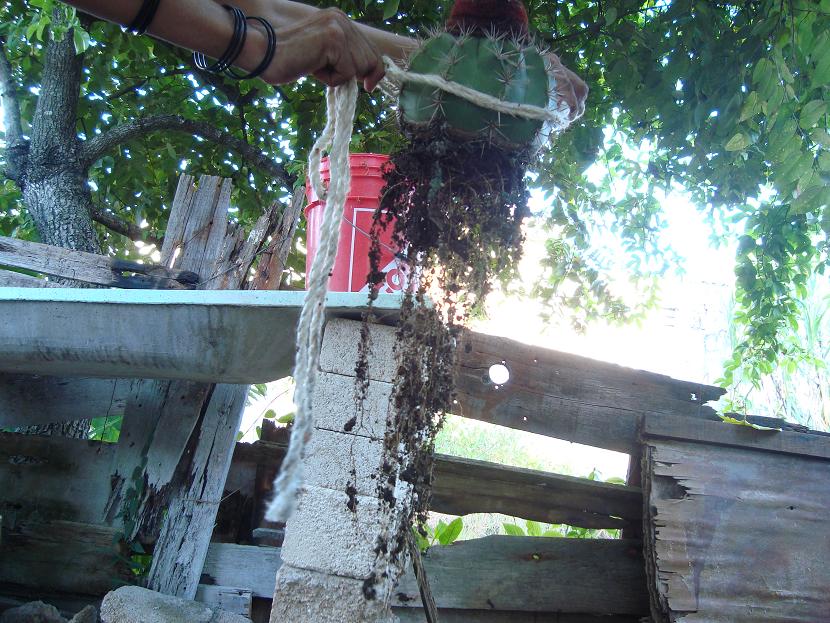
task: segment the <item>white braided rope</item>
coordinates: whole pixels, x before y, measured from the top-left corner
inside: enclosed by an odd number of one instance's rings
[[[357,83],[353,80],[347,84],[327,90],[327,124],[309,154],[309,175],[312,187],[319,198],[325,201],[320,240],[312,265],[307,292],[297,329],[297,347],[294,374],[296,411],[288,450],[274,485],[276,496],[269,505],[266,516],[269,521],[285,522],[296,507],[298,490],[302,483],[302,457],[313,430],[312,398],[317,376],[325,317],[325,299],[339,241],[340,225],[351,182],[349,152],[357,98]],[[436,75],[411,73],[400,68],[388,57],[383,58],[386,68],[386,87],[398,88],[407,81],[435,87],[482,107],[514,116],[544,121],[555,133],[569,126],[569,107],[561,98],[554,110],[504,101],[460,84],[448,81]],[[321,156],[329,145],[330,179],[328,192],[324,187],[320,170]]]
[[[357,99],[357,83],[353,80],[346,84],[327,91],[327,124],[311,151],[309,158],[309,173],[312,186],[319,197],[325,201],[321,234],[317,254],[313,260],[307,293],[298,324],[296,358],[294,371],[296,412],[288,450],[275,483],[276,496],[269,506],[266,517],[270,521],[287,521],[296,506],[298,490],[302,482],[302,456],[313,431],[312,408],[312,397],[317,376],[325,315],[325,299],[338,245],[341,220],[350,186],[349,148]],[[323,152],[330,145],[330,182],[328,192],[323,185],[320,170],[320,165]]]
[[[564,130],[570,123],[569,117],[570,107],[563,99],[559,98],[556,107],[553,109],[506,101],[500,99],[458,83],[449,81],[440,76],[433,74],[423,74],[410,72],[401,68],[389,57],[383,57],[386,70],[386,78],[398,87],[407,82],[433,87],[456,96],[484,108],[517,117],[542,121],[549,123],[555,132]]]

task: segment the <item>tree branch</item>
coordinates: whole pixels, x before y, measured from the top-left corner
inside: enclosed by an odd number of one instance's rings
[[[295,179],[282,166],[272,160],[255,147],[240,139],[207,123],[187,119],[179,115],[157,115],[134,120],[120,125],[83,143],[80,154],[80,160],[87,167],[91,165],[114,147],[156,131],[169,130],[193,134],[212,142],[226,146],[243,158],[246,162],[279,180],[287,186],[292,186]]]
[[[12,68],[6,53],[6,39],[0,36],[0,102],[4,110],[3,120],[5,128],[5,139],[8,146],[16,146],[24,143],[20,106],[17,96],[17,89],[12,74]]]
[[[93,205],[90,211],[93,220],[114,232],[122,235],[134,241],[143,241],[154,244],[158,247],[161,248],[162,237],[151,234],[137,225],[129,222],[123,219],[114,213],[98,206]]]

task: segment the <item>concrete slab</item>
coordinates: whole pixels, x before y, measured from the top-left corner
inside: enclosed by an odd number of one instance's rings
[[[178,379],[217,383],[245,384],[271,381],[289,374],[293,365],[296,325],[306,292],[272,291],[196,291],[124,290],[58,288],[0,288],[0,367],[1,371],[65,376],[118,377]],[[327,317],[359,319],[366,304],[366,295],[358,293],[330,293],[327,299]],[[375,305],[383,321],[395,322],[400,296],[381,295]]]

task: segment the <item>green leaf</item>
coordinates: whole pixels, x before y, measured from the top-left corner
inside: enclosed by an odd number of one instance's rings
[[[387,20],[396,15],[398,11],[399,5],[399,0],[384,0],[383,20]]]
[[[757,91],[751,91],[747,97],[742,107],[740,116],[739,117],[739,122],[742,122],[754,116],[760,112],[760,107],[758,95]]]
[[[605,18],[605,22],[606,26],[611,26],[616,20],[618,15],[618,11],[615,7],[611,6],[606,10],[604,18]]]
[[[543,532],[542,537],[558,538],[562,536],[562,534],[559,530],[550,529]]]
[[[541,536],[543,531],[540,523],[530,520],[526,520],[527,531],[527,535],[537,537]]]
[[[276,422],[283,424],[289,424],[294,422],[295,418],[295,413],[291,413],[284,415],[279,418],[277,418]]]
[[[515,524],[507,523],[503,523],[504,530],[507,535],[516,536],[525,536],[524,530],[519,526]]]
[[[827,103],[821,100],[813,100],[802,106],[799,122],[800,128],[807,130],[813,128],[818,122],[821,117],[824,116],[827,110]]]
[[[729,415],[720,415],[721,420],[725,423],[733,425],[749,427],[750,428],[761,431],[780,431],[783,429],[770,427],[753,424],[744,419],[739,419],[732,417]]]
[[[728,151],[742,151],[748,147],[750,143],[750,139],[748,135],[742,132],[736,134],[726,143],[725,148]]]
[[[830,133],[824,129],[818,128],[813,130],[810,135],[812,140],[826,148],[830,149]]]
[[[458,517],[444,527],[440,534],[436,535],[440,544],[445,546],[454,542],[459,536],[463,528],[463,521],[461,517]]]

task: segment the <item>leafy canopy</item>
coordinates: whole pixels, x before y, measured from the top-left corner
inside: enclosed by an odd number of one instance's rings
[[[687,193],[712,225],[713,238],[723,242],[739,240],[736,262],[738,335],[734,359],[727,364],[727,383],[738,373],[757,383],[791,347],[782,337],[796,321],[798,301],[806,297],[809,278],[826,267],[830,218],[830,134],[828,128],[830,77],[830,0],[761,0],[746,2],[623,0],[616,2],[528,0],[532,26],[591,87],[586,115],[542,158],[534,183],[547,194],[550,207],[546,217],[551,232],[547,276],[535,293],[580,310],[584,321],[597,316],[625,317],[633,311],[607,284],[608,264],[598,249],[598,233],[609,226],[629,251],[631,274],[649,283],[677,261],[659,237],[665,222],[663,195],[678,188]],[[75,47],[86,55],[77,132],[86,138],[142,116],[171,111],[212,124],[252,143],[301,182],[304,154],[324,122],[321,86],[309,80],[275,89],[260,83],[231,84],[196,72],[184,54],[146,37],[131,37],[110,24],[93,22],[82,29],[75,21]],[[284,196],[289,188],[236,157],[227,148],[186,134],[160,133],[145,136],[102,158],[89,172],[97,200],[132,222],[148,222],[148,231],[162,233],[177,171],[206,172],[235,178],[240,220],[251,221],[271,199]],[[40,84],[44,39],[48,36],[53,0],[8,0],[0,3],[0,36],[5,38],[19,88],[24,120],[30,120]],[[448,7],[445,1],[343,0],[338,5],[355,18],[406,34],[422,33],[439,25]],[[374,95],[361,95],[354,150],[388,151],[400,142],[388,104]],[[0,232],[33,236],[23,211],[12,211],[17,189],[7,182],[1,193]],[[133,252],[123,238],[102,232],[113,252]],[[584,171],[595,162],[607,171],[600,181],[590,181]]]

